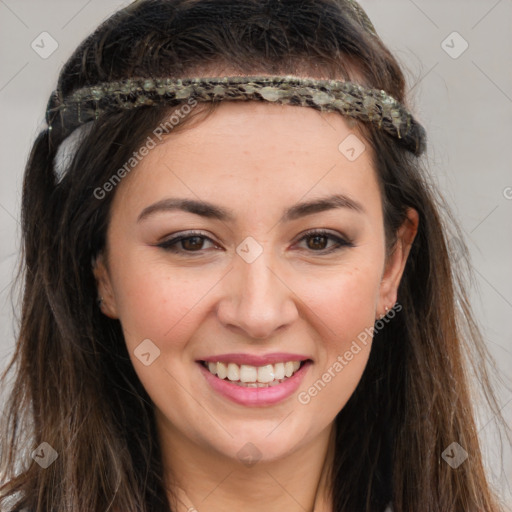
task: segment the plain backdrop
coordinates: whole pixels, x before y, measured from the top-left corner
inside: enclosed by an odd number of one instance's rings
[[[434,177],[462,227],[471,255],[475,280],[471,293],[475,314],[502,375],[509,378],[512,373],[512,331],[508,321],[512,316],[512,43],[512,0],[362,0],[361,4],[370,16],[380,36],[404,67],[408,78],[411,107],[426,129],[429,137],[428,161]],[[0,0],[0,142],[1,146],[0,203],[0,371],[4,368],[13,351],[16,330],[15,315],[20,311],[11,293],[13,273],[18,262],[20,242],[19,217],[22,174],[29,150],[39,129],[43,124],[47,100],[56,83],[58,71],[79,43],[106,17],[129,2],[114,0]],[[497,448],[494,417],[484,415],[478,423],[492,480],[511,504],[512,451],[506,441],[503,451]],[[500,405],[507,420],[512,424],[512,390],[501,387],[499,393]]]

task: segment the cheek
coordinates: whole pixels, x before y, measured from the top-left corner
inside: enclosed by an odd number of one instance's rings
[[[335,344],[343,343],[350,339],[366,328],[373,325],[375,318],[375,309],[379,293],[380,275],[376,266],[361,266],[342,269],[338,269],[328,274],[318,275],[296,286],[297,294],[319,320],[326,334],[326,339]]]
[[[115,282],[117,311],[124,331],[127,344],[131,353],[145,339],[150,339],[169,352],[180,351],[205,319],[205,308],[213,307],[207,298],[212,292],[216,295],[222,288],[221,280],[225,272],[208,265],[179,268],[147,259],[126,258],[116,267]],[[379,288],[379,274],[377,265],[361,264],[343,265],[328,270],[324,268],[311,269],[307,272],[284,270],[283,281],[288,281],[292,290],[289,300],[297,301],[297,307],[308,317],[307,322],[312,330],[313,337],[317,336],[321,352],[331,359],[339,353],[343,353],[364,329],[373,325],[376,304]]]
[[[177,410],[188,411],[186,416],[188,421],[192,421],[191,415],[197,416],[196,420],[201,423],[201,412],[190,405],[190,396],[200,396],[194,389],[194,382],[189,382],[190,359],[188,351],[189,344],[205,315],[204,305],[208,294],[218,281],[218,276],[212,276],[212,271],[204,272],[171,268],[165,265],[148,263],[145,271],[140,273],[140,261],[137,269],[125,270],[119,290],[118,311],[129,356],[139,379],[154,403],[178,424],[182,421],[174,412],[168,410],[169,401],[176,404]],[[182,392],[186,388],[188,392]]]
[[[218,276],[211,271],[195,269],[178,269],[148,262],[145,271],[141,271],[141,262],[131,267],[126,266],[118,272],[116,302],[128,347],[132,350],[144,339],[148,338],[153,340],[160,346],[166,345],[166,350],[178,350],[197,327],[197,315],[201,309],[201,302],[218,281]],[[173,340],[172,344],[167,343],[169,339]]]
[[[333,418],[344,406],[357,386],[366,366],[370,353],[372,337],[372,330],[375,320],[375,306],[379,290],[380,276],[378,269],[372,266],[359,266],[335,273],[327,278],[314,280],[314,285],[304,286],[301,296],[310,310],[310,318],[314,326],[318,359],[312,375],[301,389],[298,398],[300,403],[307,406],[310,412],[314,411],[321,417]]]

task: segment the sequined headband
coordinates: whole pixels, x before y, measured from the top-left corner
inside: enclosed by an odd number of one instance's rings
[[[121,81],[103,83],[79,89],[63,98],[59,91],[55,91],[49,101],[46,116],[48,126],[61,140],[82,124],[96,119],[103,113],[140,107],[160,105],[165,103],[177,105],[188,98],[194,98],[197,102],[247,100],[266,101],[285,105],[308,106],[320,111],[337,112],[348,117],[373,124],[394,138],[417,157],[426,149],[426,132],[403,105],[382,90],[367,88],[357,83],[332,80],[322,80],[290,76],[227,76],[223,77],[174,79],[166,78],[134,78]]]

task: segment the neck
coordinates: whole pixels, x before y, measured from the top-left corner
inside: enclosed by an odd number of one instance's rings
[[[174,430],[167,422],[158,426],[166,479],[170,502],[176,512],[223,512],[228,509],[239,509],[245,512],[258,512],[262,510],[269,512],[332,512],[332,501],[330,489],[330,469],[333,461],[334,449],[334,424],[330,425],[307,445],[285,457],[277,460],[260,460],[250,466],[243,464],[238,460],[194,443]]]

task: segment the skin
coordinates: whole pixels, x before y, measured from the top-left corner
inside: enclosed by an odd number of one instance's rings
[[[94,267],[104,315],[120,320],[132,362],[141,381],[153,401],[167,475],[178,479],[181,510],[218,512],[232,509],[299,512],[329,510],[329,491],[322,477],[331,462],[333,421],[355,389],[365,368],[371,345],[371,339],[326,386],[306,404],[300,402],[297,394],[308,390],[376,319],[396,303],[397,290],[418,224],[418,215],[412,208],[399,232],[394,252],[386,261],[382,204],[369,147],[352,163],[337,148],[355,130],[337,113],[322,114],[309,108],[256,103],[224,102],[206,121],[171,135],[149,153],[116,188],[105,250]],[[245,407],[214,392],[199,370],[197,358],[231,352],[258,354],[289,352],[307,355],[313,361],[298,391],[277,405]],[[144,208],[168,196],[205,200],[233,210],[235,222],[221,221],[178,210],[156,213],[137,223],[137,218]],[[364,214],[346,207],[323,211],[282,223],[278,221],[287,206],[337,193],[349,196],[364,207]],[[344,246],[328,255],[321,255],[338,244],[332,238],[302,239],[306,231],[327,228],[334,236],[349,237],[355,246]],[[188,230],[198,230],[207,238],[175,244],[180,256],[156,245]],[[238,245],[249,235],[255,239],[264,251],[250,264],[235,252]],[[142,340],[150,338],[161,354],[147,367],[133,353]],[[251,467],[243,464],[236,453],[249,442],[257,447],[260,459]]]

